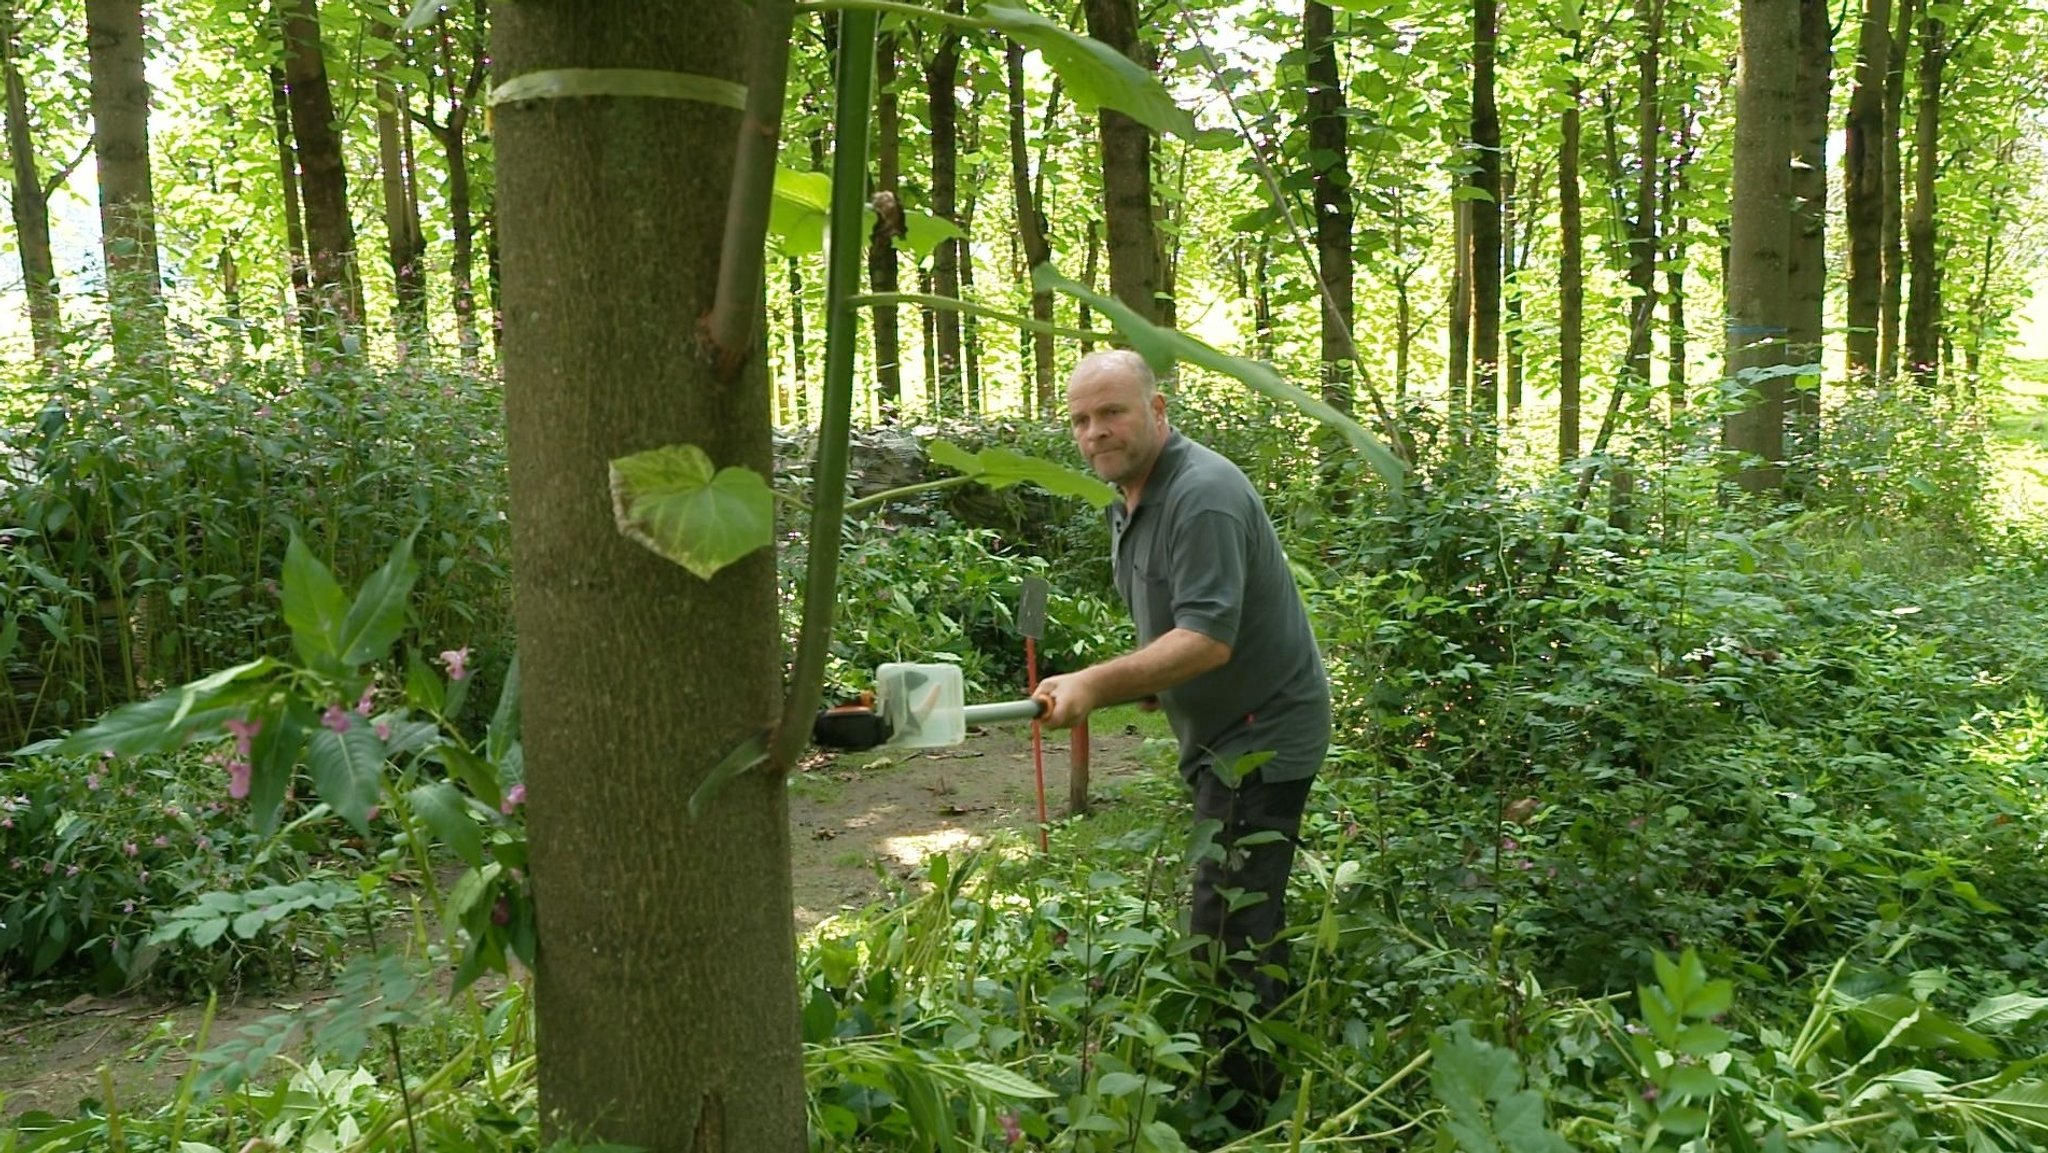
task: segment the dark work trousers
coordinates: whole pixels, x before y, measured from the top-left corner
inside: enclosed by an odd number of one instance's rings
[[[1285,892],[1311,779],[1269,782],[1256,770],[1234,790],[1205,768],[1194,782],[1195,821],[1220,821],[1216,844],[1223,851],[1221,859],[1205,859],[1196,864],[1189,932],[1208,936],[1216,944],[1235,983],[1253,990],[1257,1014],[1264,1016],[1288,996],[1289,981],[1257,970],[1272,965],[1285,973],[1288,961],[1286,943],[1274,939],[1286,927]],[[1279,1074],[1269,1057],[1239,1038],[1224,1056],[1221,1071],[1245,1097],[1231,1115],[1244,1127],[1280,1094]],[[1281,838],[1241,849],[1237,841],[1262,831],[1279,832]],[[1235,910],[1222,890],[1243,890]]]

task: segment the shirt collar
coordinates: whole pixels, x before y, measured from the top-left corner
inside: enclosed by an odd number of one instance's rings
[[[1188,441],[1176,430],[1169,427],[1167,438],[1144,483],[1137,506],[1129,511],[1133,513],[1138,509],[1157,503],[1168,483],[1184,464],[1188,454]]]

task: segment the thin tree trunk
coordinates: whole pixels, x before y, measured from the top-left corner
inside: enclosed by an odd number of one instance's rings
[[[475,314],[474,269],[474,223],[467,143],[467,126],[486,65],[481,45],[476,48],[462,89],[455,88],[455,54],[448,13],[442,13],[439,35],[442,74],[448,78],[450,108],[445,120],[437,122],[424,116],[420,122],[434,134],[443,148],[448,175],[447,190],[452,238],[451,287],[459,346],[465,367],[474,373],[479,363],[480,337]],[[487,14],[483,0],[475,0],[475,17],[479,27],[484,27]]]
[[[1580,457],[1584,287],[1583,252],[1584,247],[1580,179],[1583,92],[1577,69],[1582,45],[1575,37],[1572,55],[1572,75],[1567,105],[1561,121],[1561,139],[1558,164],[1560,229],[1559,413],[1558,448],[1560,464],[1569,464]]]
[[[1413,312],[1410,286],[1415,267],[1405,260],[1406,204],[1404,190],[1397,184],[1392,194],[1393,239],[1391,249],[1396,265],[1394,284],[1396,300],[1394,397],[1397,407],[1406,402],[1414,336]]]
[[[1026,137],[1026,107],[1022,47],[1013,41],[1006,47],[1011,176],[1016,219],[1027,266],[1034,268],[1052,259],[1046,234],[1046,225],[1032,179]],[[1054,339],[1051,333],[1043,331],[1030,334],[1032,393],[1029,409],[1042,418],[1053,413],[1055,384]],[[1033,291],[1031,297],[1032,318],[1046,325],[1053,322],[1054,303],[1051,291]]]
[[[1889,70],[1891,0],[1865,0],[1858,44],[1858,59],[1846,122],[1843,172],[1844,218],[1848,240],[1846,274],[1846,370],[1851,386],[1868,386],[1878,365],[1878,330],[1883,279],[1882,252],[1885,193],[1885,85]]]
[[[1472,287],[1471,282],[1471,223],[1470,201],[1456,199],[1451,206],[1453,218],[1452,278],[1450,288],[1447,333],[1446,381],[1449,407],[1448,422],[1454,430],[1468,429],[1470,412]]]
[[[510,102],[493,115],[507,323],[504,368],[525,766],[539,944],[534,1003],[549,1050],[539,1069],[543,1139],[639,1145],[657,1153],[801,1153],[806,1137],[785,778],[777,771],[744,772],[726,782],[699,818],[688,816],[689,800],[722,757],[775,723],[782,705],[775,558],[761,549],[703,581],[617,532],[606,482],[608,460],[665,444],[697,444],[715,463],[768,474],[772,460],[765,360],[750,357],[735,383],[716,381],[687,322],[711,305],[724,216],[652,208],[725,203],[735,158],[739,113],[713,104],[660,98],[611,97]],[[500,81],[560,68],[645,68],[742,84],[751,7],[737,1],[582,0],[574,4],[506,4],[497,17],[491,52]]]
[[[1270,241],[1262,234],[1257,238],[1254,256],[1254,333],[1259,359],[1270,362],[1275,356],[1275,324],[1272,297]]]
[[[17,64],[17,34],[15,0],[0,0],[0,72],[4,72],[6,142],[11,164],[11,208],[25,288],[34,354],[40,363],[52,367],[61,359],[62,341],[59,283],[55,273],[48,201],[38,169],[29,121],[25,86]]]
[[[969,414],[986,413],[989,409],[988,398],[984,395],[980,361],[979,319],[970,314],[961,316],[964,399]],[[981,184],[980,174],[974,173],[966,183],[968,193],[961,203],[959,223],[963,234],[958,243],[960,258],[959,271],[961,294],[964,299],[974,299],[974,256],[971,242],[976,205],[975,191]]]
[[[877,222],[869,244],[869,285],[875,295],[898,292],[899,268],[893,239],[903,233],[899,159],[900,123],[898,99],[894,89],[897,68],[895,35],[886,33],[878,39],[877,55],[876,194]],[[902,389],[899,311],[896,305],[876,305],[872,318],[879,408],[884,422],[892,422],[902,414]]]
[[[1473,0],[1474,51],[1472,136],[1475,150],[1473,186],[1479,195],[1467,203],[1471,216],[1469,271],[1473,305],[1472,342],[1473,371],[1471,404],[1475,437],[1487,467],[1492,467],[1499,416],[1499,384],[1502,235],[1500,211],[1501,185],[1501,142],[1495,90],[1496,41],[1498,33],[1497,0]]]
[[[1657,206],[1658,144],[1662,131],[1659,79],[1664,17],[1664,0],[1653,0],[1642,9],[1636,58],[1638,75],[1637,176],[1634,204],[1628,220],[1628,256],[1627,277],[1631,293],[1629,342],[1624,356],[1630,377],[1641,386],[1649,384],[1651,376],[1652,328],[1650,321],[1656,306],[1655,272],[1658,249]]]
[[[1152,135],[1144,125],[1106,107],[1097,114],[1112,295],[1143,318],[1156,321],[1160,315],[1154,229],[1151,163]],[[1149,70],[1154,65],[1141,40],[1135,0],[1083,0],[1089,34]]]
[[[1523,304],[1519,280],[1523,249],[1518,240],[1523,214],[1518,198],[1522,192],[1518,163],[1510,162],[1502,170],[1501,213],[1504,250],[1502,277],[1503,308],[1504,312],[1502,362],[1503,402],[1503,423],[1513,424],[1523,405],[1522,351]]]
[[[1797,73],[1800,0],[1744,0],[1741,12],[1741,54],[1738,79],[1727,289],[1727,373],[1742,382],[1750,397],[1742,409],[1725,417],[1723,435],[1725,446],[1744,457],[1733,465],[1733,480],[1747,492],[1773,492],[1781,486],[1784,451],[1785,378],[1766,371],[1784,364],[1788,314],[1787,253],[1791,240],[1789,131]]]
[[[132,370],[149,354],[165,348],[166,334],[155,223],[148,126],[150,91],[145,73],[146,47],[141,0],[87,0],[86,8],[95,157],[98,169],[101,228],[114,352],[118,363]]]
[[[1306,114],[1317,265],[1321,281],[1321,392],[1323,401],[1344,414],[1352,412],[1356,352],[1352,344],[1352,327],[1355,317],[1352,237],[1355,214],[1351,198],[1345,92],[1336,39],[1334,10],[1318,0],[1305,0],[1303,20],[1303,40],[1307,79]],[[1333,510],[1341,513],[1349,504],[1350,493],[1339,467],[1349,450],[1323,437],[1321,476]]]
[[[926,71],[931,147],[931,202],[934,215],[957,224],[958,103],[956,90],[961,42],[956,32],[943,33]],[[946,416],[960,415],[966,410],[962,394],[961,317],[956,311],[938,310],[931,320],[936,332],[937,413]],[[953,238],[942,239],[933,257],[933,293],[944,298],[960,297],[960,244]],[[961,5],[955,0],[948,9],[957,12]]]
[[[1084,257],[1083,284],[1092,291],[1096,291],[1101,253],[1101,231],[1097,221],[1090,219],[1087,225],[1087,243]],[[1078,327],[1084,331],[1092,331],[1092,311],[1086,304],[1081,303],[1078,310]],[[1093,340],[1083,339],[1079,346],[1080,355],[1085,356],[1094,350]]]
[[[317,342],[317,306],[312,293],[302,216],[296,152],[293,146],[286,81],[282,68],[272,65],[267,70],[271,91],[271,107],[282,191],[282,204],[287,246],[288,275],[291,286],[292,313],[302,342],[310,351]]]
[[[410,352],[423,351],[428,335],[427,292],[424,274],[425,240],[416,201],[411,190],[417,185],[412,171],[415,160],[407,145],[407,116],[401,104],[408,99],[399,86],[384,75],[377,80],[378,111],[377,119],[381,181],[387,242],[387,258],[393,275],[395,332],[402,346]]]
[[[786,260],[787,291],[790,299],[789,323],[791,360],[789,411],[792,422],[798,427],[808,427],[808,382],[805,349],[805,287],[801,259],[790,255]]]
[[[318,0],[283,0],[282,16],[285,35],[284,69],[300,172],[311,283],[322,330],[338,349],[345,334],[357,330],[362,318],[362,294],[355,262],[353,225],[348,203],[345,165],[323,55]]]
[[[1921,388],[1933,389],[1940,375],[1939,353],[1942,334],[1940,310],[1940,268],[1937,252],[1937,212],[1936,195],[1939,155],[1942,76],[1947,53],[1945,24],[1930,6],[1920,22],[1921,41],[1915,109],[1913,206],[1906,226],[1910,283],[1905,316],[1905,346],[1907,369]]]
[[[1832,30],[1827,0],[1800,0],[1795,92],[1790,129],[1792,156],[1791,187],[1793,216],[1787,265],[1789,304],[1786,353],[1790,363],[1815,365],[1787,394],[1787,419],[1793,454],[1803,457],[1818,448],[1826,282],[1827,146],[1832,76]]]
[[[1880,233],[1883,268],[1880,301],[1878,344],[1879,378],[1888,382],[1898,375],[1899,342],[1906,262],[1902,241],[1905,175],[1902,143],[1906,61],[1911,53],[1911,36],[1923,0],[1900,0],[1890,41],[1891,48],[1885,82],[1884,139],[1885,195]]]
[[[939,359],[937,353],[937,321],[939,310],[924,307],[921,311],[923,367],[925,382],[926,410],[936,415],[943,415],[939,402]],[[920,293],[926,295],[934,294],[934,277],[928,269],[919,273]]]
[[[1665,223],[1663,251],[1667,305],[1667,373],[1666,390],[1670,419],[1674,420],[1688,408],[1688,334],[1686,330],[1685,269],[1690,254],[1682,202],[1687,171],[1696,150],[1693,142],[1694,120],[1690,113],[1682,110],[1675,151],[1664,166],[1661,218]]]

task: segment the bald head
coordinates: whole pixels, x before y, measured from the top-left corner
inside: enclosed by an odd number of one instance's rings
[[[1124,488],[1127,500],[1134,501],[1168,436],[1164,397],[1158,391],[1156,378],[1142,357],[1128,350],[1108,350],[1084,356],[1070,375],[1067,391],[1068,412],[1077,446],[1099,477]]]

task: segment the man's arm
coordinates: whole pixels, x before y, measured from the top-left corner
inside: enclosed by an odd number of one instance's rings
[[[1051,728],[1065,728],[1081,720],[1096,709],[1145,698],[1177,686],[1228,662],[1232,647],[1192,629],[1176,627],[1140,649],[1072,673],[1043,679],[1034,695],[1048,703],[1044,721]]]

